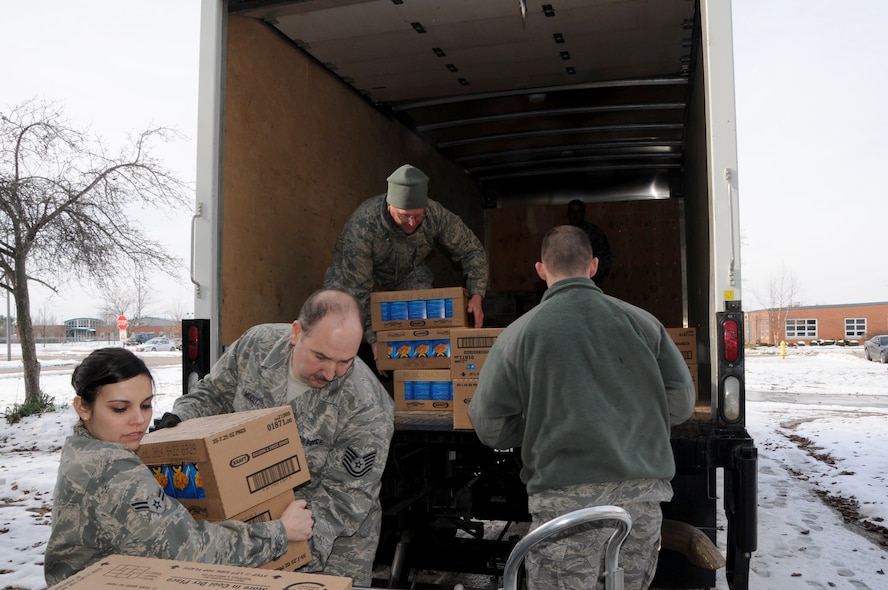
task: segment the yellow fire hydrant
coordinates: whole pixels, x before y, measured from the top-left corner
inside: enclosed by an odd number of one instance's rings
[[[785,359],[786,355],[786,342],[781,340],[780,345],[780,357]]]

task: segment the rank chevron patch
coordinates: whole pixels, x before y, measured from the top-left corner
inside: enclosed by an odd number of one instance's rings
[[[347,472],[354,477],[361,478],[370,472],[374,464],[376,456],[376,451],[372,451],[362,456],[356,451],[349,447],[346,450],[343,460],[343,465]]]
[[[130,502],[130,506],[137,511],[148,511],[157,514],[161,514],[165,512],[167,503],[166,498],[166,494],[161,488],[156,496],[147,500]]]

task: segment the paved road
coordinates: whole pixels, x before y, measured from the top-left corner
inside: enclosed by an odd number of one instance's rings
[[[850,394],[829,394],[819,393],[813,394],[767,391],[758,391],[746,390],[747,402],[765,403],[796,404],[814,407],[821,406],[836,406],[854,408],[873,408],[888,409],[888,395],[881,396]]]
[[[57,351],[42,353],[38,347],[38,359],[45,362],[43,370],[52,370],[53,365],[65,364],[69,363],[72,367],[77,364],[86,356],[87,352],[59,352]],[[176,365],[181,365],[182,360],[180,356],[174,356],[168,353],[135,353],[141,357],[149,368]],[[21,373],[21,369],[17,367],[11,367],[0,365],[0,374]],[[12,362],[20,361],[20,354],[13,354]],[[6,358],[5,353],[0,359],[5,362]]]

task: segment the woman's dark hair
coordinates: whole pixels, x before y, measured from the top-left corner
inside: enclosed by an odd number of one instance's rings
[[[74,369],[71,380],[72,387],[77,395],[90,405],[94,403],[102,386],[128,380],[139,375],[147,375],[151,380],[153,387],[154,381],[148,368],[143,360],[127,349],[115,347],[95,349]]]

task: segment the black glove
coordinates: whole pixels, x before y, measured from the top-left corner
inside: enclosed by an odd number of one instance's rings
[[[154,420],[154,425],[149,428],[149,433],[164,428],[173,427],[179,424],[181,420],[178,416],[167,411],[161,418]]]

